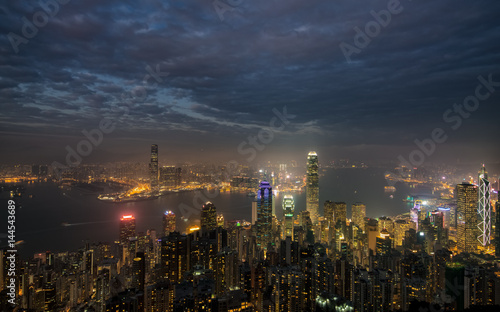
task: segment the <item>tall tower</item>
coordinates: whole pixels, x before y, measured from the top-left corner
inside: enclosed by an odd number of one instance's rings
[[[484,164],[479,172],[478,181],[478,210],[479,224],[478,222],[479,233],[478,240],[482,246],[486,246],[491,243],[490,239],[491,233],[491,211],[490,188],[490,184],[488,180],[488,175],[486,170]]]
[[[121,243],[126,243],[128,242],[130,237],[135,237],[136,235],[136,223],[135,219],[133,215],[124,215],[120,220],[120,234],[119,238]]]
[[[308,153],[307,166],[306,192],[306,210],[310,212],[310,217],[313,224],[317,223],[319,215],[318,211],[319,209],[319,187],[318,164],[318,157],[316,152],[312,151]]]
[[[170,233],[175,231],[176,227],[176,219],[175,214],[171,211],[166,211],[163,216],[163,234],[164,236],[168,236],[169,234]]]
[[[262,248],[267,248],[268,243],[272,242],[272,201],[273,197],[272,194],[272,188],[268,181],[262,181],[259,186],[259,189],[257,195],[257,232],[256,230],[257,238],[257,245]]]
[[[478,190],[478,186],[467,183],[457,184],[456,192],[457,200],[457,245],[459,253],[464,252],[473,253],[477,251],[477,224]]]
[[[154,144],[151,146],[151,150],[150,171],[150,181],[151,191],[153,192],[158,191],[159,181],[158,156],[158,145]]]
[[[294,223],[293,225],[294,209],[294,200],[292,195],[285,195],[283,199],[283,203],[284,219],[284,238],[288,237],[288,236],[292,238],[293,240],[293,231]]]
[[[366,214],[366,205],[362,203],[358,202],[352,205],[352,219],[353,223],[357,225],[358,227],[364,231],[365,223],[364,218],[365,220]]]
[[[498,201],[496,202],[495,211],[496,220],[495,227],[495,253],[496,257],[500,257],[500,202]]]
[[[329,225],[329,226],[334,227],[335,223],[334,222],[334,204],[332,201],[328,200],[324,202],[324,216],[327,221],[328,221]]]
[[[144,252],[138,252],[133,260],[132,265],[132,286],[138,290],[140,290],[144,291],[145,286],[146,264],[146,260]]]
[[[335,224],[338,224],[340,221],[342,225],[344,228],[346,225],[347,215],[346,208],[347,206],[345,202],[335,202],[334,205],[334,216]]]
[[[215,230],[217,227],[217,217],[216,208],[214,204],[210,202],[206,202],[202,207],[201,216],[201,228],[202,232],[206,232],[208,231]]]

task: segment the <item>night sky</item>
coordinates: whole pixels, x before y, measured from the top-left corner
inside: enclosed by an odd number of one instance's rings
[[[414,0],[391,1],[239,0],[216,1],[208,0],[166,1],[154,0],[140,1],[60,0],[63,4],[47,5],[47,15],[38,1],[2,1],[0,5],[0,125],[1,163],[41,163],[64,162],[67,146],[75,149],[84,136],[81,131],[98,128],[101,120],[113,120],[114,127],[83,161],[147,161],[150,143],[159,144],[161,162],[233,160],[246,163],[251,153],[239,153],[238,149],[247,151],[248,136],[262,135],[266,142],[256,154],[258,160],[279,158],[305,160],[307,151],[317,150],[321,161],[341,158],[395,160],[417,148],[413,141],[429,139],[434,128],[442,128],[447,137],[425,161],[496,162],[500,151],[500,1]],[[479,102],[466,119],[449,111],[447,122],[443,117],[455,104],[472,103],[480,77],[492,80],[489,97]],[[278,130],[263,132],[275,119],[273,109],[282,113],[285,106],[290,122]],[[354,41],[358,28],[365,33],[366,25],[373,36],[361,49]],[[393,11],[381,17],[385,27],[376,24],[372,11]],[[341,48],[342,44],[355,49],[348,63]],[[489,88],[482,86],[481,95],[487,94]],[[52,4],[55,0],[40,0]]]

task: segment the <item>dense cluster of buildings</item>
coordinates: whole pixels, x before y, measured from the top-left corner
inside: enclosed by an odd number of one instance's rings
[[[321,216],[319,202],[318,154],[310,151],[307,161],[305,210],[296,209],[293,194],[282,196],[283,217],[280,221],[276,216],[273,186],[269,181],[260,181],[252,208],[252,221],[236,220],[226,221],[217,211],[216,202],[207,202],[200,207],[200,224],[183,233],[176,230],[176,216],[171,210],[164,213],[162,231],[149,230],[145,233],[137,232],[135,216],[127,214],[120,219],[118,240],[113,243],[88,244],[76,252],[43,253],[25,261],[18,260],[18,290],[17,306],[20,311],[250,311],[268,312],[284,311],[408,311],[414,304],[436,310],[442,309],[459,311],[478,305],[500,305],[500,225],[499,202],[493,210],[487,172],[483,165],[480,171],[477,184],[463,183],[456,185],[454,199],[445,201],[435,198],[424,201],[415,199],[409,213],[393,217],[366,218],[366,204],[358,202],[351,205],[352,217],[347,217],[348,205],[344,202],[325,201]],[[153,145],[150,169],[152,189],[160,184],[157,161],[157,149]],[[2,270],[1,285],[4,290],[6,277]],[[8,305],[2,304],[1,311],[8,311]]]

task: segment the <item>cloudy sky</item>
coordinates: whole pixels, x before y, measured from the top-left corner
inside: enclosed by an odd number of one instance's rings
[[[249,155],[237,151],[249,151],[248,137],[260,134],[267,144],[260,142],[257,156],[263,159],[281,157],[300,159],[309,149],[317,150],[323,159],[346,157],[396,160],[399,155],[406,156],[417,147],[413,141],[429,139],[434,128],[443,128],[447,141],[438,145],[428,160],[496,161],[499,152],[500,83],[481,87],[482,98],[471,112],[459,117],[459,112],[448,111],[468,98],[473,104],[480,77],[500,82],[500,2],[495,0],[462,1],[452,0],[353,1],[345,0],[234,0],[136,1],[66,0],[54,7],[55,0],[36,1],[5,1],[0,4],[0,138],[2,163],[64,161],[67,146],[74,149],[85,137],[81,132],[98,128],[100,120],[112,120],[116,125],[83,161],[90,162],[116,160],[146,160],[150,143],[160,144],[160,159],[171,161],[210,159],[246,161]],[[270,132],[269,128],[276,111],[283,113],[293,115],[285,126]],[[371,12],[387,10],[394,12],[382,15],[384,26],[380,26]],[[365,45],[357,30],[371,32],[372,37]],[[353,48],[349,63],[340,46]]]

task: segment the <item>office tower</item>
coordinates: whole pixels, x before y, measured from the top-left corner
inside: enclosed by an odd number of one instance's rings
[[[478,222],[479,233],[478,240],[482,246],[487,246],[491,243],[490,239],[491,233],[491,212],[490,189],[490,184],[488,180],[488,175],[484,165],[479,172],[478,181],[478,212],[479,224]]]
[[[257,201],[255,200],[253,201],[252,202],[252,225],[255,225],[257,221]]]
[[[308,153],[307,166],[306,192],[306,210],[310,212],[311,220],[313,224],[317,223],[319,215],[318,211],[319,209],[319,186],[318,163],[318,158],[317,153],[312,151]]]
[[[262,181],[259,186],[259,189],[257,195],[257,229],[256,233],[257,239],[257,246],[263,248],[267,248],[268,243],[272,241],[272,199],[273,199],[272,192],[272,188],[268,181]]]
[[[412,222],[403,219],[399,219],[394,221],[394,243],[395,247],[404,245],[403,244],[403,239],[404,241],[406,231],[408,231],[412,225]]]
[[[346,218],[347,214],[346,209],[347,206],[345,202],[335,202],[334,205],[334,216],[335,224],[341,223],[343,228],[345,227],[346,223]]]
[[[175,214],[171,211],[168,210],[167,212],[166,210],[163,216],[163,235],[168,237],[169,233],[176,231],[176,218]]]
[[[136,235],[136,223],[135,219],[133,215],[124,215],[120,220],[120,227],[119,225],[120,231],[119,237],[120,239],[120,243],[127,243],[129,242],[129,238],[137,236]]]
[[[464,252],[473,253],[477,251],[477,223],[477,215],[478,187],[464,182],[463,184],[458,184],[456,188],[457,204],[457,245],[459,253]]]
[[[151,146],[151,150],[150,171],[150,187],[152,192],[154,191],[158,191],[159,182],[158,181],[159,176],[158,165],[158,145],[154,144]]]
[[[292,237],[293,239],[293,231],[294,223],[293,225],[294,209],[294,200],[292,195],[285,195],[283,199],[283,203],[282,203],[284,215],[284,238],[288,237]]]
[[[137,251],[136,256],[133,260],[132,265],[132,287],[143,291],[145,286],[146,266],[146,260],[144,252],[138,252]]]
[[[334,204],[332,201],[328,200],[324,202],[324,216],[327,221],[328,221],[329,225],[333,228],[335,223],[334,222]]]
[[[216,229],[217,225],[217,219],[216,208],[214,204],[210,202],[206,202],[202,207],[201,216],[201,228],[202,232],[207,232]]]
[[[366,205],[360,202],[359,202],[352,204],[352,220],[354,224],[364,231],[365,227],[365,222],[364,220],[366,216]]]
[[[498,200],[496,203],[495,216],[496,216],[495,233],[495,253],[496,257],[500,257],[500,203]]]

